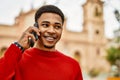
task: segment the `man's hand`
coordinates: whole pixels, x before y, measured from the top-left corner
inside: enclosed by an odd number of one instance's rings
[[[23,33],[21,37],[18,41],[19,44],[25,49],[29,48],[30,46],[29,39],[32,39],[35,43],[36,41],[36,40],[33,34],[32,35],[33,30],[39,37],[40,35],[40,30],[38,28],[34,27],[30,27],[24,32]]]

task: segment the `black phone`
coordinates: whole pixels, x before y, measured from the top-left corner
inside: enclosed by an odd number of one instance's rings
[[[34,41],[31,39],[29,39],[30,48],[31,47],[35,46],[34,45]],[[32,33],[34,36],[36,40],[38,40],[38,36],[36,32],[33,31]],[[35,22],[34,27],[37,27],[38,29],[38,23],[36,23]]]

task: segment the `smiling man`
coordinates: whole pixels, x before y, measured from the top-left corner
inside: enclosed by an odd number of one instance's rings
[[[39,48],[41,48],[51,50],[55,51],[53,50],[55,50],[55,46],[56,42],[60,39],[62,32],[63,27],[61,26],[63,25],[62,20],[58,14],[54,13],[45,13],[41,15],[41,17],[37,20],[38,26],[39,24],[39,29],[41,34],[40,35],[40,39],[38,40],[38,44],[35,45]]]
[[[63,28],[64,20],[64,15],[61,10],[57,7],[52,5],[45,5],[38,9],[38,10],[35,15],[35,23],[38,28],[34,27],[29,27],[22,35],[20,39],[16,42],[10,45],[10,46],[5,53],[5,56],[1,59],[0,60],[0,80],[83,80],[81,70],[79,65],[76,61],[60,52],[55,48],[56,43],[60,40]],[[31,40],[35,43],[34,47],[31,47],[30,49]],[[37,34],[38,38],[36,39],[35,35],[36,36]],[[32,33],[34,32],[35,34]]]

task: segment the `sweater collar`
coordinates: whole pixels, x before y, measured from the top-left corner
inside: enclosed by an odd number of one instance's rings
[[[53,51],[47,51],[41,50],[37,48],[32,48],[27,51],[30,51],[30,54],[38,56],[42,56],[49,57],[54,57],[58,55],[58,51],[57,50]]]

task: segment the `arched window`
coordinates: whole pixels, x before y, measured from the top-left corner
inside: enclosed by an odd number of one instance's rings
[[[80,58],[81,56],[79,51],[75,51],[74,55],[74,59],[79,62],[80,62]]]

